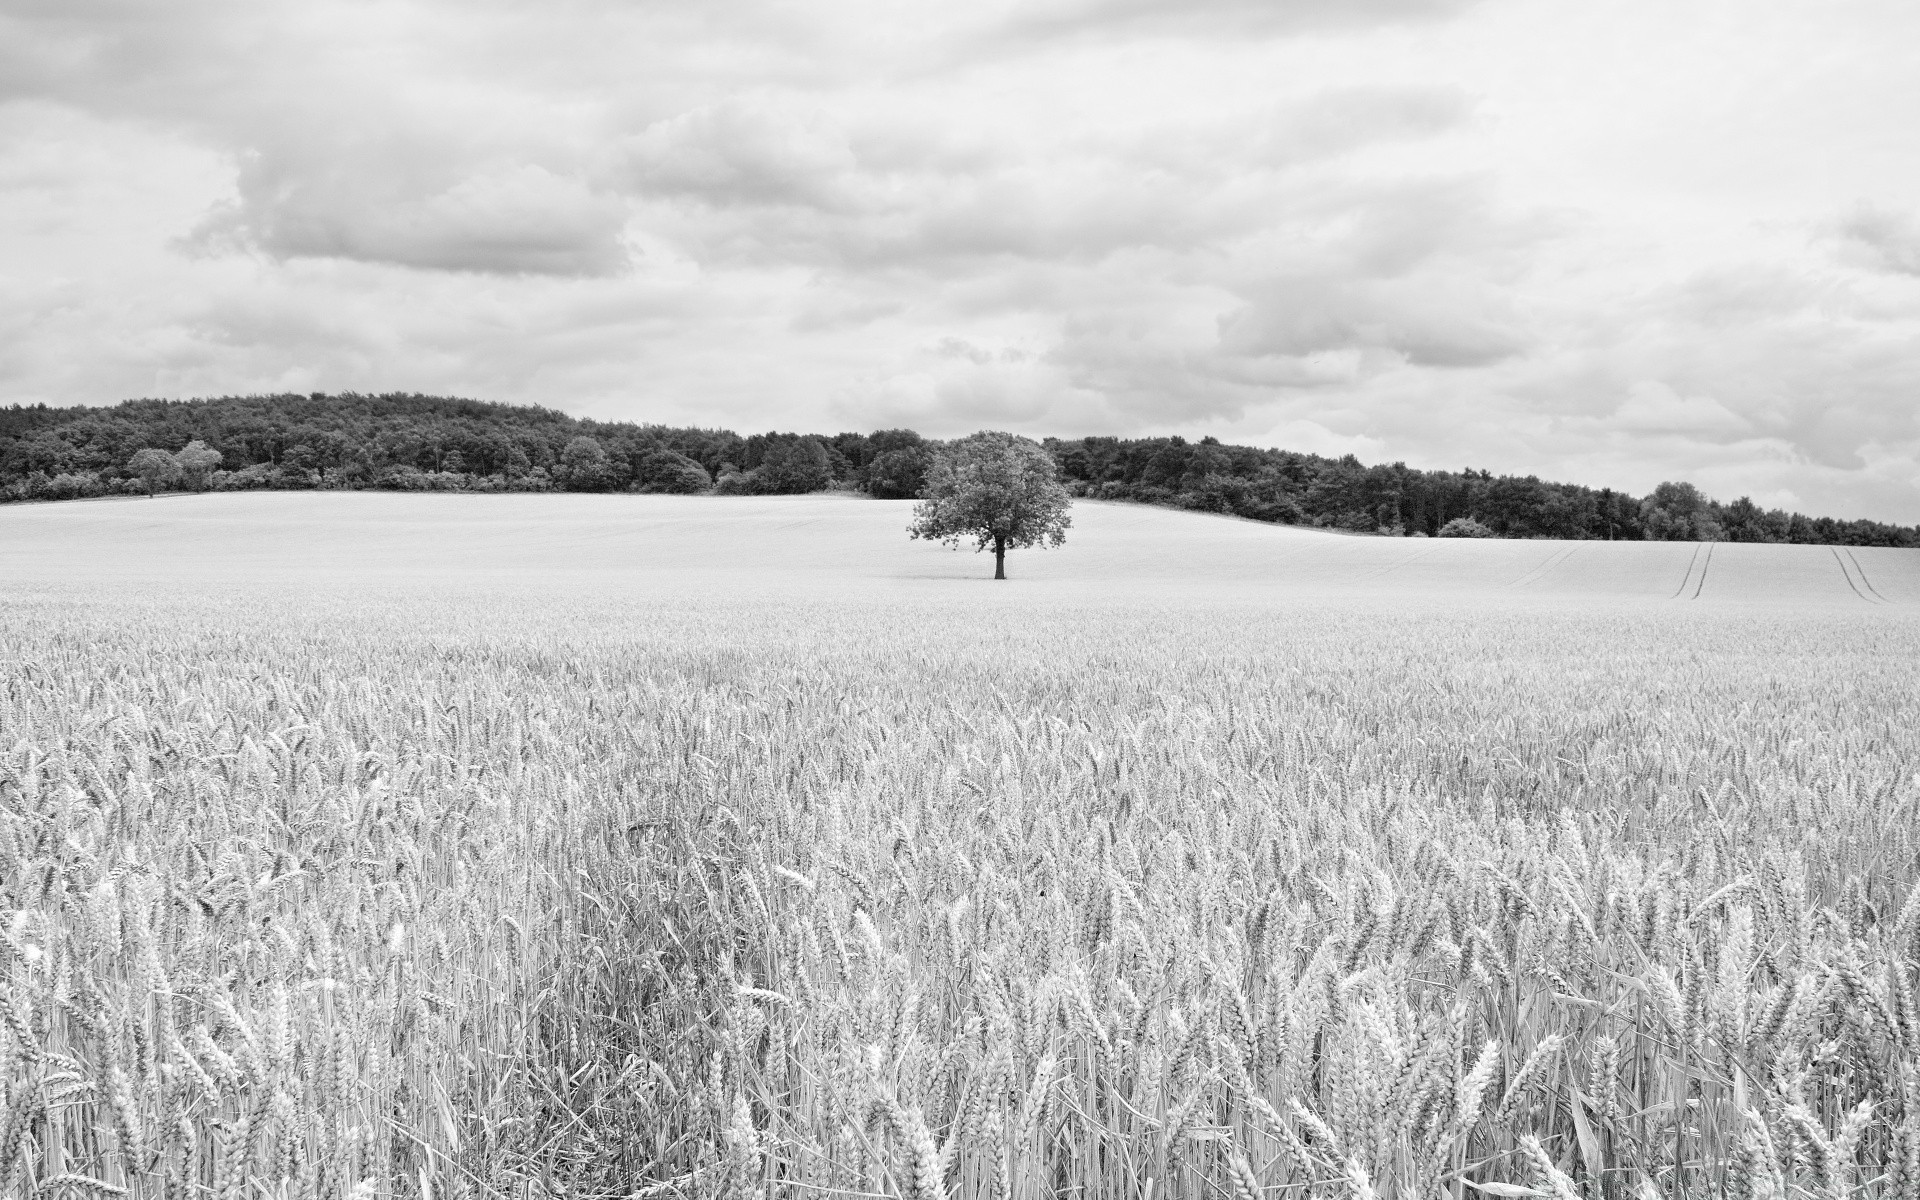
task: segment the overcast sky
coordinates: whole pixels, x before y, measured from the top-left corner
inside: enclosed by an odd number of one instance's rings
[[[65,404],[287,390],[417,391],[540,404],[601,418],[829,432],[906,425],[940,437],[987,427],[1060,435],[1172,433],[1439,467],[1471,466],[1643,490],[1666,478],[1815,513],[1920,523],[1920,7],[1909,0],[981,0],[962,4],[859,0],[0,0],[0,402]]]

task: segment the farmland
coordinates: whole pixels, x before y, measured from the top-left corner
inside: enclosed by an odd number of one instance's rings
[[[1870,548],[1361,538],[1122,505],[1079,504],[1065,549],[1012,555],[1005,585],[980,558],[906,540],[907,504],[824,496],[781,498],[270,493],[12,507],[0,512],[0,1078],[0,1193],[270,1196],[1432,1196],[1514,1184],[1552,1195],[1920,1196],[1920,700],[1920,553]]]

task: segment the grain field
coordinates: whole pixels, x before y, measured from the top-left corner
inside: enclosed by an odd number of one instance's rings
[[[1297,540],[1266,549],[1310,578],[1244,579],[1262,546],[1179,514],[1081,529],[1083,558],[1015,557],[1009,589],[959,583],[980,561],[920,547],[835,583],[784,522],[743,507],[699,532],[711,557],[761,570],[634,566],[622,524],[582,533],[550,569],[473,570],[494,553],[435,509],[317,550],[270,552],[200,535],[187,503],[136,528],[97,505],[88,534],[0,581],[0,1194],[165,1197],[1234,1197],[1920,1197],[1920,709],[1906,560],[1726,559],[1693,599],[1672,599],[1700,563],[1642,555],[1624,575],[1580,566],[1592,546],[1452,550],[1381,539]],[[1126,564],[1185,562],[1148,588]],[[869,536],[833,526],[843,562]],[[837,521],[826,503],[781,518]],[[1414,589],[1415,568],[1454,582]]]

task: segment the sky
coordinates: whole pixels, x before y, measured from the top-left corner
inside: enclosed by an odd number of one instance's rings
[[[540,404],[599,419],[824,432],[908,426],[935,437],[994,427],[1040,436],[1173,434],[1450,469],[1468,466],[1643,491],[1668,478],[1813,514],[1920,523],[1920,7],[1902,0],[1114,0],[539,0],[0,0],[0,403],[72,404],[285,391],[408,391]]]

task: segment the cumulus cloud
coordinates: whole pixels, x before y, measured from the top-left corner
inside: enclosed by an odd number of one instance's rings
[[[189,234],[185,244],[205,254],[238,248],[258,251],[275,258],[337,258],[452,271],[591,276],[619,273],[631,265],[622,234],[626,211],[619,199],[592,191],[584,182],[524,162],[468,171],[442,187],[411,185],[405,177],[361,176],[333,169],[301,170],[302,165],[271,161],[255,156],[239,172],[238,200],[220,205]]]
[[[278,259],[315,257],[391,263],[423,269],[520,274],[601,275],[625,269],[624,202],[588,183],[582,158],[540,120],[553,114],[550,97],[519,103],[510,86],[478,95],[457,79],[419,79],[402,70],[425,38],[398,13],[325,0],[296,15],[228,0],[193,0],[161,10],[109,0],[13,6],[0,71],[18,98],[57,102],[106,118],[164,129],[224,153],[233,167],[232,195],[212,206],[176,244],[195,253],[250,251]]]
[[[1266,219],[1265,196],[1251,190],[1208,188],[1168,170],[1145,169],[1129,155],[1090,148],[1050,163],[1008,154],[955,167],[936,151],[915,162],[894,151],[882,162],[859,154],[857,133],[821,114],[800,115],[771,105],[733,102],[664,119],[623,144],[612,177],[640,202],[665,206],[658,221],[704,258],[761,261],[790,260],[853,270],[955,271],[976,268],[982,260],[1092,261],[1122,250],[1144,247],[1192,247],[1256,228]]]

